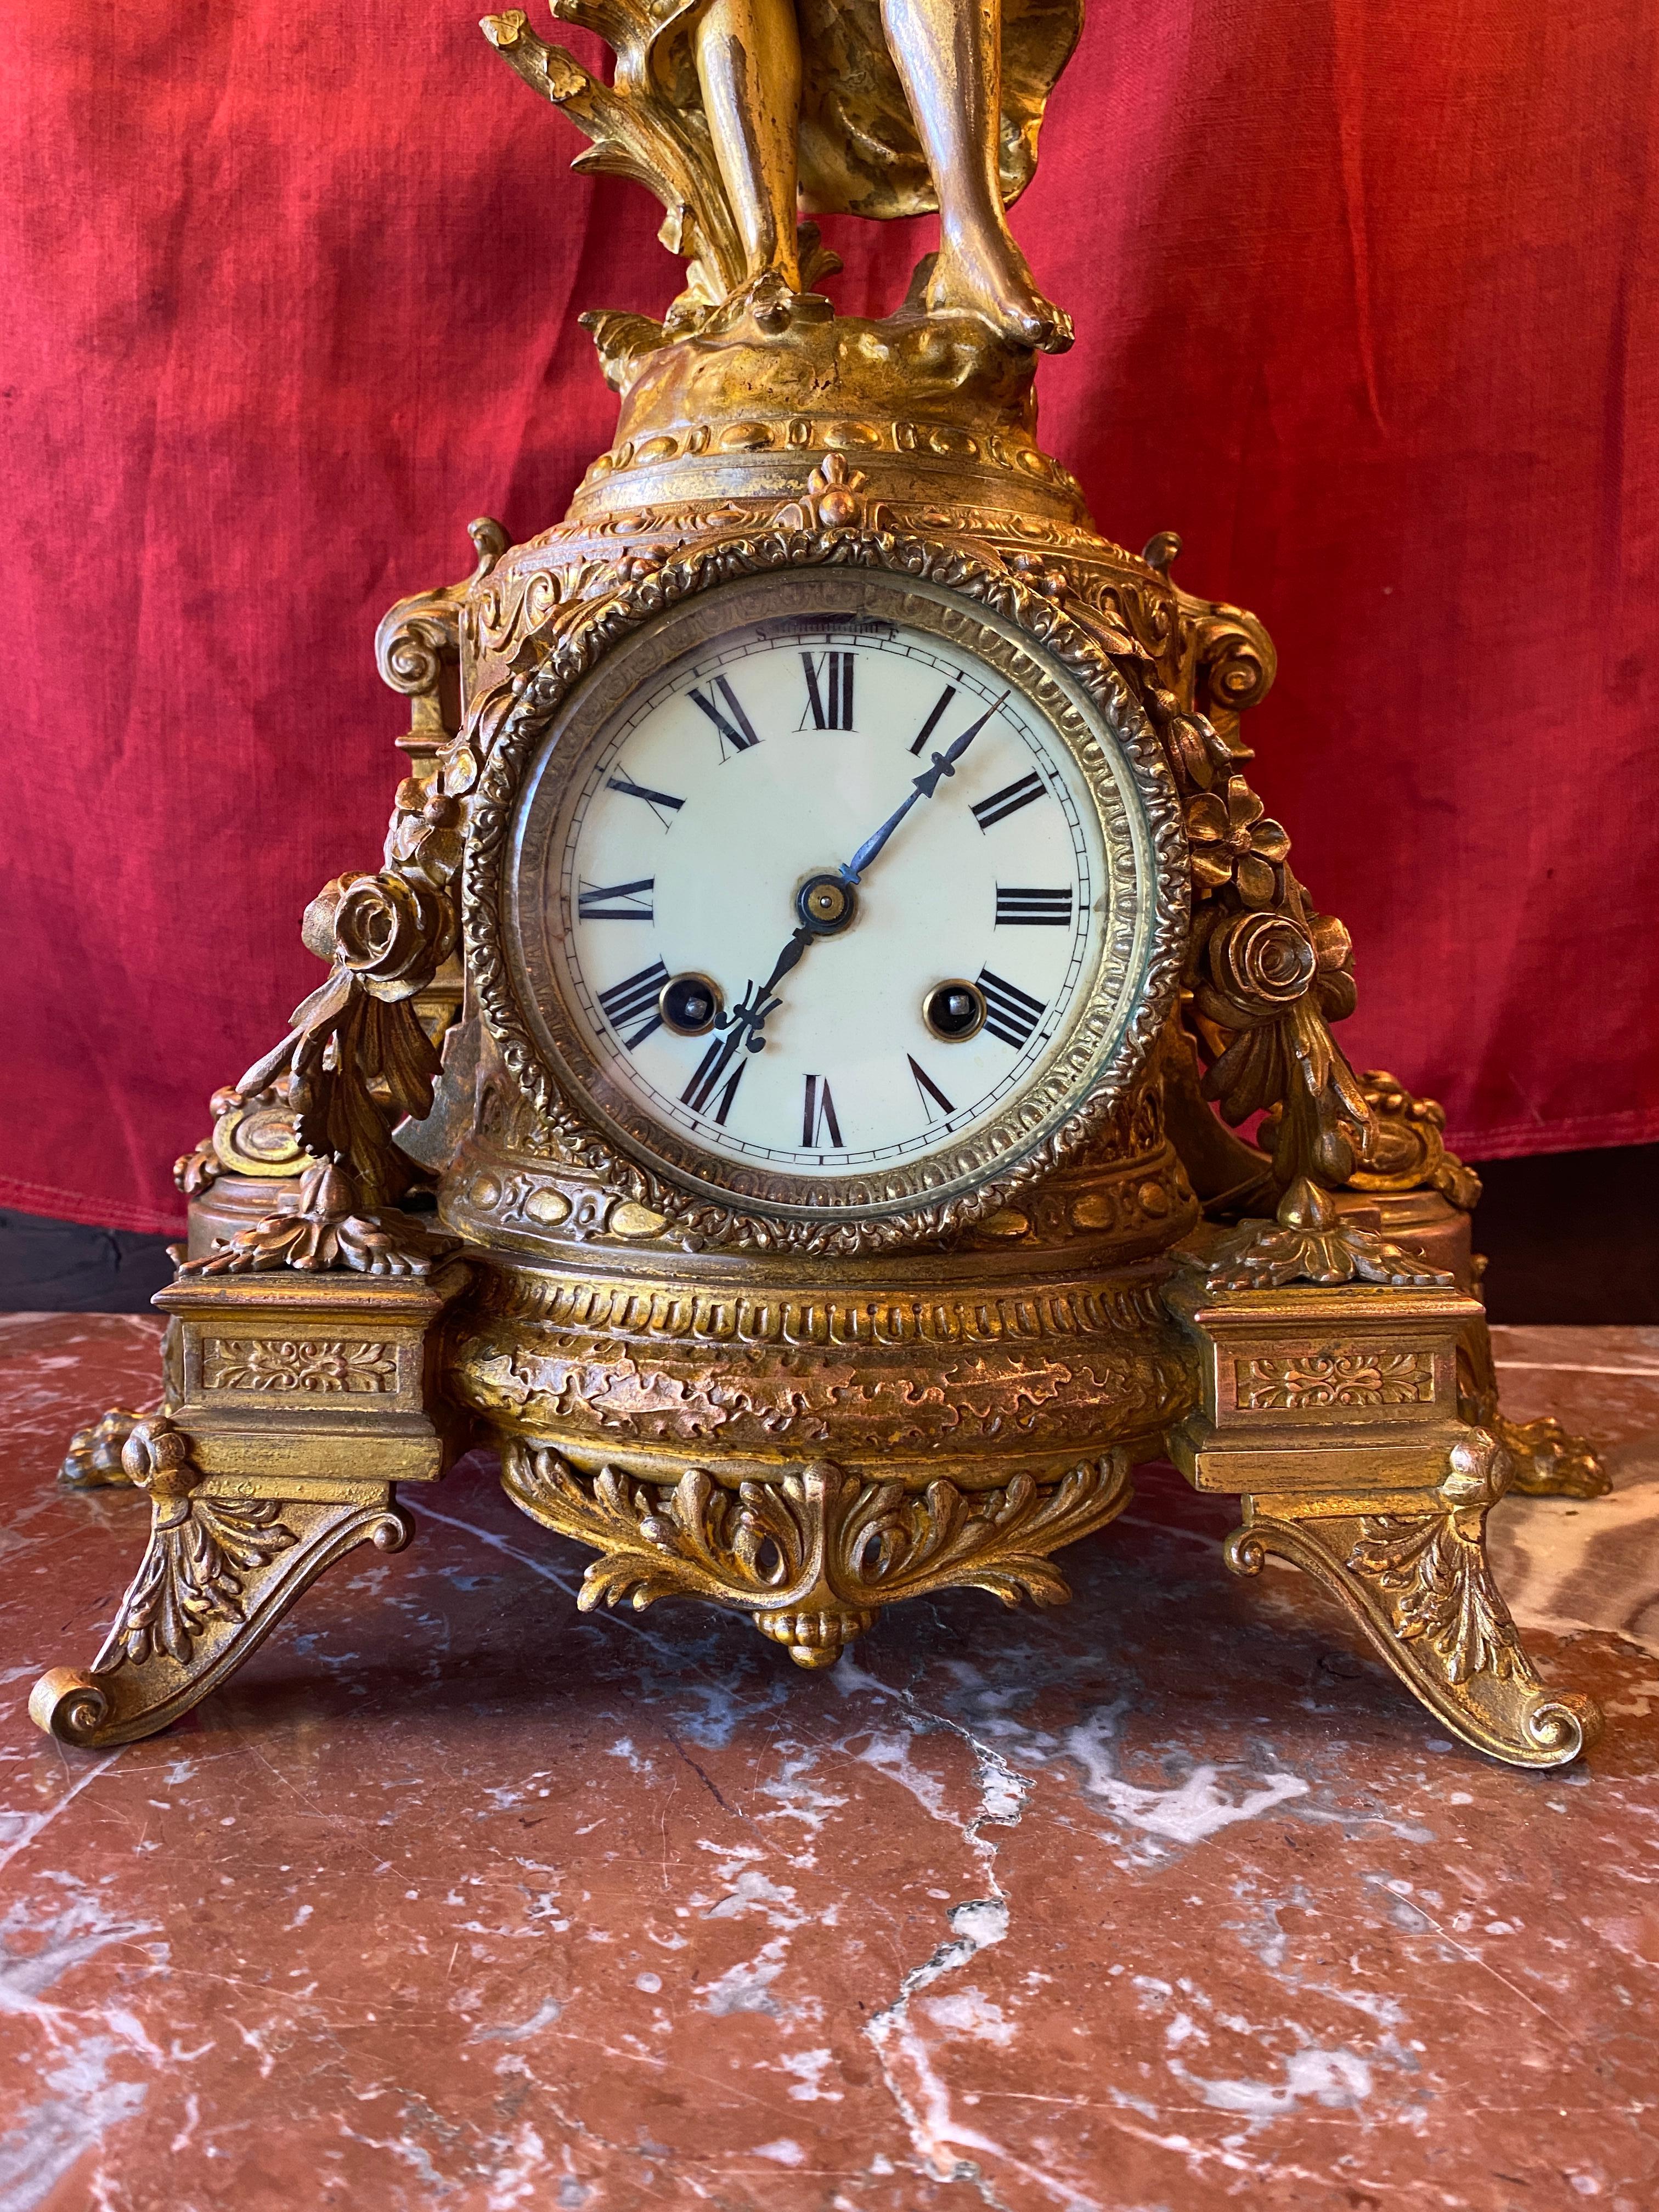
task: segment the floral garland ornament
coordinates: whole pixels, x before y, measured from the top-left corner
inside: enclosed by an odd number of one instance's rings
[[[1205,715],[1183,711],[1172,693],[1152,684],[1146,696],[1182,790],[1195,904],[1184,981],[1196,1043],[1206,1065],[1201,1089],[1231,1127],[1263,1114],[1258,1141],[1271,1155],[1281,1188],[1302,1178],[1339,1188],[1370,1151],[1375,1121],[1365,1092],[1329,1031],[1356,1004],[1350,938],[1340,921],[1315,910],[1288,864],[1291,840],[1238,771],[1253,753],[1232,732],[1223,734]]]
[[[252,1273],[283,1267],[307,1271],[342,1269],[374,1275],[426,1274],[459,1240],[430,1235],[412,1220],[384,1218],[416,1171],[392,1140],[392,1128],[403,1118],[423,1119],[430,1110],[441,1060],[411,1002],[428,986],[457,939],[456,914],[450,893],[393,870],[335,879],[307,908],[301,933],[308,949],[331,962],[331,975],[295,1010],[291,1034],[240,1079],[235,1091],[250,1097],[285,1082],[297,1142],[315,1164],[284,1191],[273,1211],[179,1270],[184,1276]]]
[[[353,943],[360,975],[364,956],[386,968],[380,982],[396,984],[400,939],[405,954],[454,913],[447,887],[464,858],[466,778],[458,774],[452,714],[458,709],[459,609],[470,590],[487,576],[508,545],[507,533],[494,519],[482,516],[467,526],[477,561],[469,578],[398,602],[384,617],[375,635],[376,661],[383,681],[411,702],[411,726],[401,742],[416,768],[397,787],[380,878],[338,878],[308,908],[302,933],[309,947],[331,963],[337,953],[337,925],[345,908],[343,943]],[[300,1140],[290,1039],[244,1078],[244,1088],[222,1088],[209,1101],[214,1125],[210,1136],[174,1164],[174,1180],[186,1198],[199,1198],[222,1174],[293,1181],[316,1163]],[[356,1133],[373,1157],[357,1162],[371,1185],[379,1175],[394,1197],[410,1181],[410,1166],[364,1115]],[[313,1024],[325,1018],[313,997],[295,1016]],[[416,1057],[411,1079],[419,1084],[422,1046],[405,1031],[403,1041]],[[432,775],[432,763],[448,748],[447,774]],[[259,1088],[246,1087],[273,1066],[282,1070]],[[443,895],[441,907],[422,906],[421,893]],[[387,924],[387,915],[399,913],[404,927]]]
[[[1242,775],[1231,775],[1222,796],[1206,787],[1190,797],[1186,811],[1195,880],[1212,890],[1231,882],[1247,907],[1267,907],[1277,896],[1280,882],[1275,869],[1289,855],[1289,835],[1277,821],[1266,817],[1262,802],[1251,792]]]

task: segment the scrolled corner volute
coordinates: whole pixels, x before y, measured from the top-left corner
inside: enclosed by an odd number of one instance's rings
[[[416,702],[440,702],[447,673],[459,655],[459,609],[471,588],[490,573],[510,545],[508,533],[495,519],[484,515],[467,525],[477,558],[473,571],[459,581],[408,596],[393,604],[377,625],[374,645],[377,668],[383,682],[392,690]],[[416,732],[424,735],[431,720],[423,724],[417,712]]]
[[[1212,717],[1231,741],[1241,714],[1265,699],[1277,675],[1277,653],[1265,625],[1253,613],[1229,603],[1209,600],[1189,592],[1174,581],[1171,571],[1182,550],[1182,538],[1174,531],[1162,531],[1148,540],[1140,558],[1168,585],[1176,603],[1177,631],[1182,646],[1183,673],[1198,711]]]

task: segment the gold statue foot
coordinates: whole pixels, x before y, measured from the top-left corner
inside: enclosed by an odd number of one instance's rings
[[[769,268],[744,282],[700,321],[698,334],[706,337],[738,330],[746,322],[767,336],[778,336],[797,325],[826,323],[833,319],[833,303],[824,295],[793,286],[781,270]]]
[[[64,1488],[84,1490],[109,1486],[131,1486],[131,1480],[123,1465],[123,1450],[132,1432],[145,1414],[117,1407],[106,1411],[96,1422],[74,1433],[57,1479]]]
[[[1499,1412],[1490,1425],[1515,1463],[1513,1487],[1517,1493],[1531,1496],[1559,1496],[1587,1500],[1609,1492],[1613,1481],[1589,1440],[1569,1433],[1553,1416],[1522,1422],[1511,1421]]]
[[[1236,1573],[1255,1574],[1270,1552],[1299,1565],[1346,1605],[1370,1644],[1415,1697],[1454,1734],[1478,1750],[1512,1765],[1547,1768],[1567,1765],[1594,1742],[1601,1729],[1601,1712],[1589,1698],[1542,1684],[1492,1577],[1485,1543],[1485,1517],[1510,1480],[1510,1456],[1492,1435],[1475,1429],[1449,1450],[1449,1471],[1437,1490],[1417,1501],[1390,1500],[1389,1511],[1376,1510],[1376,1501],[1284,1496],[1246,1499],[1246,1519],[1227,1544],[1227,1562]]]
[[[1072,319],[1040,292],[1023,254],[1011,239],[1006,239],[1000,251],[980,240],[943,240],[924,288],[924,304],[929,313],[965,313],[976,316],[1001,336],[1036,351],[1058,355],[1075,343]]]
[[[532,1519],[600,1551],[588,1569],[578,1601],[584,1612],[629,1595],[636,1611],[665,1595],[690,1595],[749,1613],[757,1629],[805,1669],[830,1667],[887,1604],[951,1586],[979,1587],[1012,1607],[1024,1596],[1040,1605],[1066,1601],[1071,1591],[1047,1553],[1105,1524],[1129,1502],[1128,1455],[1121,1449],[1048,1485],[1017,1474],[1000,1489],[969,1492],[940,1478],[920,1493],[822,1461],[772,1480],[726,1487],[698,1468],[668,1484],[640,1479],[612,1467],[585,1477],[552,1448],[508,1440],[501,1474],[506,1492]]]
[[[376,1500],[258,1497],[217,1490],[191,1462],[190,1439],[163,1415],[137,1420],[127,1438],[123,1456],[127,1478],[150,1495],[154,1516],[148,1550],[104,1644],[87,1671],[54,1668],[36,1682],[28,1707],[37,1726],[67,1743],[102,1749],[158,1732],[195,1705],[256,1649],[303,1590],[336,1559],[366,1539],[391,1552],[408,1541],[411,1525],[383,1486]]]

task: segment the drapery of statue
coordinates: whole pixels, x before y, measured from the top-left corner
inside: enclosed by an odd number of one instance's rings
[[[1035,445],[1034,356],[1072,343],[1071,322],[1040,290],[1004,212],[1033,176],[1044,105],[1081,31],[1082,0],[553,0],[553,15],[600,34],[617,54],[614,85],[603,85],[562,49],[544,44],[520,10],[483,19],[483,32],[527,82],[561,108],[593,143],[574,166],[627,176],[650,187],[667,210],[660,237],[687,262],[685,287],[663,319],[605,310],[585,314],[608,380],[624,398],[616,448],[597,464],[584,494],[647,457],[742,451],[757,489],[756,456],[778,446],[801,455],[830,446],[978,457],[1016,471],[1049,512],[1081,515],[1074,484]],[[822,245],[811,215],[842,211],[884,219],[938,209],[940,246],[919,265],[905,300],[881,321],[839,317],[815,285],[841,265]]]

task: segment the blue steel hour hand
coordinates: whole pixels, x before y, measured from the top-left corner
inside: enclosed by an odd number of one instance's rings
[[[957,762],[988,720],[1000,710],[1009,695],[1006,694],[956,739],[945,753],[933,753],[930,768],[915,779],[911,791],[903,802],[838,871],[839,880],[848,886],[854,886],[919,799],[933,797],[941,780],[953,775]]]
[[[765,983],[757,985],[751,979],[742,999],[714,1025],[726,1033],[712,1042],[683,1095],[683,1100],[701,1112],[726,1072],[744,1047],[755,1053],[764,1049],[767,1041],[762,1033],[766,1022],[781,1003],[775,987],[798,963],[814,933],[805,922],[792,933]]]

